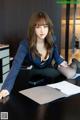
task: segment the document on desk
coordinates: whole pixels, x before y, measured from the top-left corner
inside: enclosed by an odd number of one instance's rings
[[[56,84],[51,84],[47,85],[47,86],[58,89],[59,90],[63,93],[67,95],[68,96],[69,96],[80,93],[80,87],[71,83],[66,81],[61,81],[63,82],[54,83]]]
[[[20,93],[34,101],[38,103],[39,104],[45,104],[56,100],[62,98],[67,97],[67,95],[65,95],[65,94],[61,92],[57,89],[47,86],[37,86],[39,87],[35,87],[27,89],[20,91]]]
[[[40,104],[43,104],[51,102],[61,98],[67,97],[75,94],[80,93],[80,87],[75,85],[71,83],[66,81],[61,81],[63,82],[54,83],[56,84],[51,84],[44,86],[40,86],[27,89],[20,91],[20,93],[34,101]]]

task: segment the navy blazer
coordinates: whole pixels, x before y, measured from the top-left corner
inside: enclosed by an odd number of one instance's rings
[[[52,53],[49,57],[44,63],[45,64],[42,64],[41,59],[37,56],[36,55],[35,59],[33,59],[31,53],[29,51],[28,43],[26,39],[24,41],[23,39],[20,43],[19,47],[15,56],[14,59],[11,69],[4,83],[3,84],[2,89],[7,89],[10,93],[13,87],[17,76],[21,68],[23,62],[26,57],[26,61],[27,59],[33,66],[41,69],[45,67],[46,67],[51,64],[52,60],[54,59],[57,64],[61,64],[61,61],[62,63],[64,59],[61,57],[60,56],[58,52],[58,50],[56,46],[55,45],[52,49]]]

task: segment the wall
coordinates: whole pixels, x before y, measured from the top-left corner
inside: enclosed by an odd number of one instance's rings
[[[46,11],[51,18],[54,24],[54,26],[55,34],[57,38],[57,43],[59,47],[60,39],[60,5],[56,5],[56,0],[0,0],[0,42],[8,43],[10,44],[11,42],[11,46],[15,46],[16,49],[17,47],[18,46],[14,43],[17,41],[21,41],[19,40],[25,37],[25,35],[29,19],[33,12],[37,11],[38,10],[42,10]],[[13,52],[15,52],[14,49]]]

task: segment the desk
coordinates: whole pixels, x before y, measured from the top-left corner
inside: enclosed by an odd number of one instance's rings
[[[0,103],[0,112],[8,112],[8,120],[80,120],[80,94],[75,95],[67,98],[65,98],[58,100],[55,101],[47,104],[41,105],[38,104],[28,98],[17,92],[16,93],[12,92],[10,96],[5,99],[4,99],[3,103]],[[8,101],[5,101],[6,100]]]

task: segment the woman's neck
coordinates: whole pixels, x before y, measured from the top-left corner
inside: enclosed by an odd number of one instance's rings
[[[38,40],[36,46],[38,50],[40,49],[44,49],[45,47],[44,42],[38,42]]]
[[[37,44],[36,42],[37,47],[40,46],[42,47],[40,48],[44,47],[44,39],[37,39]]]

